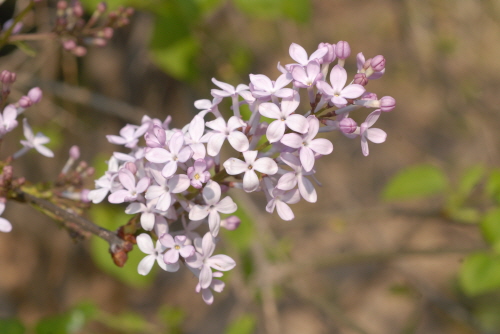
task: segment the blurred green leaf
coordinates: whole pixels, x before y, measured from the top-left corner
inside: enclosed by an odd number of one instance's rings
[[[500,208],[496,208],[487,212],[482,220],[480,225],[483,235],[487,242],[493,245],[497,244],[500,245]]]
[[[98,267],[102,270],[125,283],[131,286],[138,287],[144,287],[150,284],[154,278],[153,272],[145,276],[138,274],[137,269],[139,262],[147,255],[140,252],[135,246],[134,250],[128,253],[128,259],[125,265],[121,268],[115,265],[109,252],[109,244],[105,241],[96,237],[92,237],[90,246],[92,258]],[[110,230],[115,230],[120,226],[125,225],[133,216],[124,213],[124,207],[116,205],[107,205],[101,204],[92,207],[89,211],[92,219],[97,225],[104,227]]]
[[[470,296],[473,296],[499,289],[500,287],[500,255],[495,255],[488,253],[480,252],[469,255],[465,260],[460,270],[459,277],[460,285],[465,293]]]
[[[459,181],[458,187],[458,191],[462,196],[467,197],[471,193],[475,186],[477,186],[483,177],[485,173],[485,168],[480,165],[475,165],[477,166],[472,166],[467,169],[462,176]]]
[[[311,13],[311,5],[309,0],[234,0],[235,5],[243,12],[249,15],[264,19],[273,20],[283,18],[288,18],[300,23],[305,23],[310,19]]]
[[[15,318],[11,318],[7,319],[0,319],[0,333],[5,334],[24,334],[25,332],[25,328],[24,326],[19,319]]]
[[[477,209],[469,207],[448,207],[447,212],[448,218],[457,222],[462,223],[470,224],[474,224],[478,223],[481,217],[481,213]]]
[[[491,197],[498,203],[500,203],[500,169],[494,169],[490,174],[486,184],[486,193]]]
[[[382,195],[385,200],[397,200],[423,198],[444,192],[447,186],[447,180],[446,176],[441,169],[430,165],[418,165],[416,166],[412,166],[402,170],[390,180],[383,191]]]
[[[111,329],[117,330],[121,333],[151,333],[152,331],[151,325],[139,314],[135,312],[128,311],[118,314],[109,314],[101,312],[97,320],[103,324]]]
[[[168,306],[162,306],[158,312],[158,316],[162,321],[167,329],[166,331],[170,334],[183,334],[182,328],[182,324],[185,320],[186,316],[185,312],[180,308]]]
[[[75,307],[62,314],[51,316],[43,319],[38,322],[35,329],[37,334],[66,334],[79,333],[84,327],[90,318],[91,318],[96,314],[97,310],[94,304],[90,302],[86,302],[78,305]]]
[[[255,332],[256,326],[256,317],[252,314],[244,314],[230,323],[226,329],[224,333],[227,334],[250,334]]]

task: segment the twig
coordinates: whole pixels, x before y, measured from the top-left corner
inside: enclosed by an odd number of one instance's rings
[[[114,253],[119,250],[127,247],[126,241],[122,239],[115,233],[99,226],[88,220],[82,217],[69,212],[53,203],[45,199],[40,198],[20,190],[16,190],[16,200],[30,204],[50,212],[56,216],[66,225],[69,223],[74,223],[81,229],[92,234],[93,234],[109,243],[111,252]]]

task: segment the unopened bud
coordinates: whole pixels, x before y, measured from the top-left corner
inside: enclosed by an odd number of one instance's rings
[[[100,2],[97,6],[97,12],[98,10],[101,14],[102,13],[106,12],[107,8],[107,6],[106,2]]]
[[[73,12],[76,17],[82,17],[84,13],[83,7],[82,7],[80,2],[78,1],[77,0],[73,6]]]
[[[62,11],[66,10],[67,6],[67,2],[65,1],[58,1],[57,5],[57,9]]]
[[[37,103],[41,101],[43,95],[42,91],[39,87],[35,87],[31,89],[30,89],[28,93],[28,96],[30,100],[34,103]]]
[[[339,41],[336,45],[335,50],[336,56],[340,59],[345,59],[349,57],[351,53],[351,50],[349,45],[348,42],[344,41]]]
[[[8,70],[3,70],[0,74],[0,82],[1,82],[6,85],[9,85],[15,82],[16,78],[16,74],[12,72],[6,71]]]
[[[385,62],[386,62],[385,58],[381,55],[377,55],[372,59],[370,64],[373,70],[377,72],[378,72],[382,71],[385,67]]]
[[[221,222],[221,226],[227,229],[228,230],[232,231],[237,229],[241,223],[241,219],[236,216],[231,216],[224,219]]]
[[[33,103],[31,99],[27,96],[23,96],[19,99],[18,103],[20,107],[25,109],[26,108],[30,107]]]
[[[322,61],[323,64],[329,64],[333,62],[336,59],[335,46],[334,44],[325,43],[321,43],[318,45],[318,49],[325,47],[328,49],[328,52],[323,56]]]
[[[80,155],[80,151],[78,146],[77,145],[74,145],[70,148],[69,152],[70,158],[74,160],[75,160],[79,159]]]
[[[351,118],[343,118],[339,123],[339,129],[344,133],[349,134],[354,132],[357,128],[357,123]]]
[[[358,84],[364,86],[366,86],[368,83],[368,79],[367,79],[365,74],[363,73],[358,73],[354,75],[354,79],[353,82],[354,84]]]
[[[383,112],[387,112],[392,111],[395,107],[396,103],[395,99],[390,96],[385,96],[380,99],[380,108]]]
[[[62,44],[64,49],[69,51],[75,49],[77,45],[75,41],[73,40],[65,40]]]
[[[76,47],[71,50],[71,51],[75,56],[80,57],[85,56],[87,52],[87,49],[85,47],[81,46],[76,46]]]
[[[137,171],[137,167],[134,163],[130,162],[128,162],[125,164],[125,168],[132,172],[132,174],[134,174],[135,175]]]
[[[107,39],[111,39],[114,33],[114,32],[113,28],[109,27],[104,27],[104,29],[102,31],[102,36]]]

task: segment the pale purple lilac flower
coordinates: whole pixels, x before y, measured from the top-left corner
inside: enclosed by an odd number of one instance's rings
[[[162,170],[162,175],[166,178],[170,177],[176,172],[178,167],[178,163],[183,163],[187,161],[192,155],[192,149],[188,146],[184,146],[184,134],[180,131],[176,131],[171,137],[168,143],[169,150],[162,148],[153,148],[146,152],[145,157],[149,161],[155,163],[165,163],[165,164]]]
[[[354,99],[359,97],[365,92],[365,88],[358,84],[352,84],[345,86],[347,79],[347,74],[346,70],[338,65],[335,65],[330,73],[330,78],[331,86],[323,81],[318,82],[317,86],[320,91],[327,95],[332,97],[331,102],[336,106],[340,108],[346,106],[348,102],[347,99]]]
[[[293,79],[290,74],[281,74],[275,82],[266,76],[261,74],[256,75],[250,74],[250,80],[252,84],[252,89],[251,91],[253,96],[258,99],[264,99],[267,101],[273,97],[282,98],[287,98],[292,97],[294,91],[290,88],[283,88],[290,83]]]
[[[213,121],[207,122],[205,125],[213,130],[205,135],[200,141],[207,141],[207,152],[210,156],[214,156],[218,155],[225,140],[227,139],[233,148],[239,152],[242,152],[248,150],[249,144],[248,138],[240,131],[237,129],[247,126],[244,122],[236,116],[233,116],[228,120],[227,125],[224,119],[220,117]]]
[[[149,186],[144,197],[148,200],[159,199],[155,207],[161,211],[166,211],[170,207],[174,200],[172,194],[180,193],[184,191],[189,187],[190,183],[188,176],[184,174],[179,174],[171,176],[172,177],[165,178],[161,172],[154,168],[150,168],[150,172],[155,182]]]
[[[387,134],[383,130],[376,128],[370,128],[377,120],[381,114],[381,110],[377,109],[368,115],[365,121],[361,124],[359,129],[359,133],[361,137],[361,144],[363,155],[367,156],[369,155],[368,140],[374,143],[382,143],[386,140]]]
[[[313,139],[318,134],[319,126],[319,122],[317,118],[311,115],[307,118],[309,125],[309,129],[307,133],[303,135],[299,135],[294,133],[285,134],[281,140],[281,143],[292,148],[298,149],[301,163],[305,171],[307,172],[311,171],[314,166],[315,160],[315,153],[323,155],[329,155],[333,150],[333,145],[329,140],[322,138]]]
[[[108,198],[109,202],[114,204],[126,202],[131,202],[136,200],[138,196],[144,192],[148,187],[150,183],[150,179],[146,177],[141,178],[136,184],[136,178],[129,169],[123,168],[118,173],[118,178],[120,182],[125,189],[120,189],[113,192]]]
[[[167,265],[163,260],[163,253],[165,250],[165,248],[158,240],[155,247],[149,234],[143,233],[136,237],[137,245],[141,251],[148,255],[139,262],[138,268],[138,273],[142,275],[147,275],[151,270],[155,262],[164,270],[173,271],[168,269]]]
[[[49,142],[51,140],[40,132],[35,135],[32,130],[28,123],[26,117],[23,121],[23,126],[24,134],[27,140],[21,140],[21,144],[25,147],[19,151],[14,154],[14,158],[17,158],[22,155],[26,151],[32,148],[34,148],[41,154],[47,157],[54,157],[54,153],[49,149],[43,145]]]
[[[178,235],[174,237],[169,234],[164,234],[158,239],[164,247],[169,250],[166,251],[163,257],[163,261],[167,264],[171,265],[173,269],[175,268],[177,269],[173,271],[177,271],[179,267],[179,256],[182,256],[183,258],[187,258],[195,254],[195,248],[191,245],[185,243],[189,240],[183,235]]]
[[[0,232],[8,233],[9,232],[12,230],[12,226],[10,222],[6,219],[2,217],[0,217]],[[5,209],[6,205],[5,206],[6,199],[4,198],[0,198],[0,215],[2,215]]]
[[[214,296],[213,295],[212,290],[219,293],[223,291],[225,284],[224,282],[215,278],[219,278],[223,276],[223,272],[213,272],[212,275],[212,279],[210,285],[206,288],[202,288],[200,283],[197,284],[195,290],[198,293],[202,292],[202,297],[204,301],[207,305],[211,305],[212,304],[214,300]]]
[[[276,188],[285,191],[291,190],[298,186],[299,193],[305,200],[311,203],[315,203],[317,200],[317,194],[315,189],[312,183],[304,176],[314,174],[311,172],[307,172],[303,171],[303,168],[298,157],[290,153],[285,152],[280,155],[281,160],[286,164],[293,169],[293,172],[288,172],[282,175],[278,181]]]
[[[192,166],[187,168],[187,176],[189,177],[191,185],[195,188],[200,189],[204,183],[205,183],[211,178],[209,171],[207,171],[207,162],[203,159],[197,159]]]
[[[195,221],[204,219],[208,216],[209,227],[211,233],[214,237],[217,236],[220,228],[220,213],[229,214],[235,212],[237,208],[237,206],[230,197],[226,197],[221,200],[221,188],[219,184],[211,180],[210,179],[203,190],[202,196],[206,205],[194,205],[189,213],[189,219]]]
[[[283,99],[281,103],[281,108],[273,103],[262,103],[259,107],[259,111],[263,116],[276,120],[269,124],[266,132],[266,136],[270,143],[279,142],[285,133],[286,127],[292,130],[303,134],[307,132],[308,128],[308,123],[305,117],[299,114],[294,114],[294,112],[297,108],[299,106],[300,100],[299,94],[295,92],[292,98]]]
[[[17,116],[17,111],[15,107],[11,105],[7,105],[4,109],[2,114],[4,115],[0,114],[0,138],[1,138],[7,133],[11,131],[18,126],[18,121],[16,120]]]
[[[274,175],[278,171],[278,167],[275,161],[268,157],[257,158],[258,151],[247,151],[243,153],[245,161],[242,161],[236,158],[229,158],[223,165],[229,175],[236,175],[244,173],[243,182],[243,189],[247,192],[252,192],[258,189],[259,185],[259,179],[255,172],[256,171],[270,175]]]
[[[138,138],[142,137],[148,129],[149,125],[147,124],[143,124],[139,126],[127,124],[127,125],[123,127],[120,131],[120,136],[112,135],[108,135],[106,136],[109,142],[113,144],[122,145],[128,148],[132,148],[136,147],[138,142]]]

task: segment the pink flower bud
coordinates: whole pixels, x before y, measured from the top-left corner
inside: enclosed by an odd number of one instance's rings
[[[373,70],[377,72],[378,72],[382,71],[385,67],[385,58],[381,55],[377,55],[372,59],[370,64]]]
[[[221,226],[231,231],[236,230],[239,226],[241,222],[240,218],[239,218],[236,216],[231,216],[221,221]]]
[[[355,84],[359,84],[363,86],[366,86],[368,83],[368,79],[367,79],[365,74],[363,73],[359,73],[355,74],[353,82]]]
[[[2,82],[4,84],[9,85],[15,82],[16,78],[16,74],[12,72],[6,71],[8,70],[3,70],[0,74],[0,82]]]
[[[67,2],[65,1],[58,1],[57,5],[57,9],[60,10],[65,10],[67,7]]]
[[[113,28],[109,27],[104,27],[104,29],[102,31],[102,36],[107,39],[111,39],[114,33],[114,32]]]
[[[75,160],[79,159],[80,155],[80,151],[78,146],[74,145],[70,148],[69,152],[70,158],[74,160]]]
[[[133,173],[131,174],[136,174],[137,170],[137,166],[133,163],[132,162],[128,162],[125,164],[125,168],[129,170],[129,171]]]
[[[345,59],[350,56],[351,50],[349,44],[345,41],[339,41],[336,45],[335,50],[336,56],[340,59]]]
[[[361,96],[361,100],[378,100],[378,98],[376,94],[372,92],[366,92]]]
[[[353,133],[357,128],[357,123],[351,118],[343,118],[339,123],[339,127],[342,132],[348,134]]]
[[[64,49],[69,51],[73,49],[77,46],[75,41],[73,40],[67,40],[62,43]]]
[[[80,2],[78,1],[74,4],[73,8],[73,12],[76,17],[82,17],[84,13],[83,7],[82,7]]]
[[[97,6],[97,11],[101,12],[102,13],[106,12],[107,8],[107,6],[106,2],[100,2]]]
[[[392,111],[395,107],[396,103],[395,99],[390,96],[385,96],[380,99],[380,108],[383,112],[387,112]]]
[[[335,46],[334,44],[325,43],[321,43],[318,45],[318,49],[324,47],[328,48],[328,52],[323,56],[322,60],[322,64],[327,64],[331,63],[336,59]]]
[[[89,200],[88,195],[90,191],[89,189],[83,189],[80,194],[81,198],[81,201],[85,203],[89,203],[90,202],[90,198]]]
[[[18,103],[21,108],[26,108],[30,107],[33,103],[33,101],[27,96],[23,96],[19,99]]]
[[[86,56],[87,50],[85,47],[81,46],[76,46],[75,48],[71,50],[74,55],[78,57]]]
[[[41,101],[43,95],[42,91],[39,87],[35,87],[29,90],[31,91],[28,92],[28,96],[30,100],[34,103],[37,103]]]

